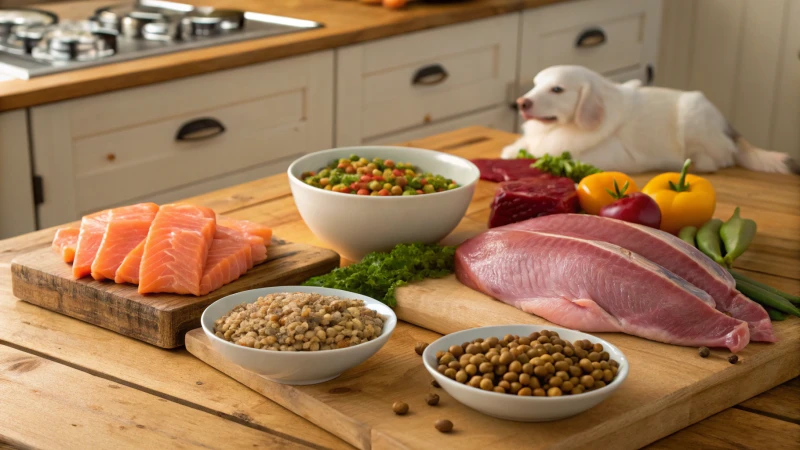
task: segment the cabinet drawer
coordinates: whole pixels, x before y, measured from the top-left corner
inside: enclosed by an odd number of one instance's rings
[[[31,114],[35,169],[44,179],[45,202],[39,206],[40,226],[49,226],[77,219],[83,213],[166,193],[213,180],[234,180],[234,175],[308,152],[331,147],[333,126],[333,50],[288,59],[33,108]],[[212,119],[225,130],[213,127],[196,132],[188,139],[177,139],[179,130],[202,119]]]
[[[627,0],[583,0],[530,10],[523,13],[522,52],[520,71],[520,82],[528,82],[541,70],[549,66],[567,64],[584,66],[601,73],[632,71],[654,61],[657,52],[661,5],[659,0],[642,0],[634,2]]]
[[[502,104],[506,101],[508,85],[515,80],[515,65],[519,16],[515,13],[478,21],[435,29],[344,48],[338,51],[337,112],[337,145],[357,144],[389,134],[452,118]]]

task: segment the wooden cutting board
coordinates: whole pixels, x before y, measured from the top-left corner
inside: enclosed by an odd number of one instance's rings
[[[136,286],[105,281],[99,282],[88,277],[78,280],[73,279],[70,265],[65,263],[48,247],[35,250],[15,258],[11,264],[13,292],[16,297],[25,301],[163,348],[174,348],[183,345],[185,332],[199,326],[202,312],[211,303],[224,296],[244,290],[272,286],[297,284],[312,276],[326,273],[339,266],[340,256],[332,250],[274,239],[268,251],[268,260],[252,269],[239,279],[204,296],[164,294],[144,295],[138,294]]]
[[[639,448],[800,375],[800,320],[794,317],[773,324],[780,342],[772,344],[751,344],[738,354],[740,361],[735,366],[728,362],[729,351],[715,349],[707,359],[700,358],[696,348],[673,346],[622,334],[597,334],[618,346],[628,357],[631,369],[625,384],[608,400],[575,418],[552,423],[519,423],[491,418],[461,405],[439,389],[430,387],[431,378],[413,349],[416,341],[432,342],[442,334],[479,326],[522,323],[553,325],[542,319],[530,315],[463,286],[451,276],[437,280],[428,280],[398,289],[396,314],[402,320],[439,333],[417,329],[401,322],[387,345],[365,363],[329,382],[311,386],[288,386],[271,382],[226,360],[212,349],[201,329],[193,330],[186,335],[186,348],[198,358],[254,390],[359,448],[518,448],[524,444],[524,448]],[[456,432],[447,435],[437,432],[432,425],[441,417],[454,421]],[[400,400],[409,403],[411,413],[398,418],[391,411],[392,402]],[[429,407],[423,399],[431,391],[441,396],[440,406]]]

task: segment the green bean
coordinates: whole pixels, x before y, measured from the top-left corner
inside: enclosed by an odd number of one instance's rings
[[[693,247],[696,247],[696,243],[695,238],[698,230],[697,227],[692,226],[688,226],[681,229],[679,233],[679,237]]]
[[[755,236],[757,227],[756,222],[750,219],[743,219],[739,216],[740,208],[737,207],[732,216],[728,221],[721,225],[719,232],[722,241],[726,252],[724,262],[726,266],[731,267],[735,259],[743,253],[749,246]]]
[[[721,252],[721,241],[719,231],[723,223],[720,219],[711,219],[699,228],[696,236],[697,246],[702,252],[721,265],[725,264]]]
[[[788,316],[784,313],[775,309],[769,307],[765,307],[766,310],[769,316],[772,321],[782,321],[786,319],[787,317]]]
[[[800,305],[800,296],[793,295],[779,290],[768,285],[757,281],[752,279],[732,270],[728,270],[737,281],[737,282],[741,280],[760,288],[778,295],[788,300],[792,303],[796,305]]]
[[[759,304],[773,308],[779,311],[800,317],[800,310],[787,300],[785,298],[756,286],[745,281],[737,280],[736,287],[740,292]]]

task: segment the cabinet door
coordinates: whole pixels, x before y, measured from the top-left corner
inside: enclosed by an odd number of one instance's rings
[[[645,83],[655,68],[661,20],[661,0],[581,0],[528,10],[523,13],[519,76],[521,93],[531,89],[532,80],[539,71],[554,65],[581,65],[613,78],[620,75],[636,74]]]
[[[519,14],[507,14],[502,16],[428,30],[337,49],[336,146],[356,145],[383,140],[399,133],[423,130],[427,126],[442,125],[461,117],[507,104],[509,86],[515,83]],[[506,121],[510,127],[514,119],[514,112],[507,108]]]
[[[33,108],[32,121],[36,170],[44,179],[44,203],[39,206],[40,225],[44,227],[76,219],[84,214],[118,204],[154,199],[164,202],[204,193],[211,186],[221,189],[220,181],[241,182],[276,174],[300,154],[332,147],[333,124],[333,51],[318,53],[139,88],[121,91]]]
[[[7,238],[36,230],[36,224],[30,160],[27,119],[25,110],[17,110],[0,114],[0,239]]]
[[[800,161],[800,25],[800,1],[792,1],[790,5],[786,19],[779,60],[779,66],[776,85],[774,112],[771,116],[772,120],[771,140],[769,148],[789,153],[796,161]]]

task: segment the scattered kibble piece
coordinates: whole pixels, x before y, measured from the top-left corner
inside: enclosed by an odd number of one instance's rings
[[[738,356],[734,354],[734,355],[729,356],[728,360],[730,364],[736,364],[738,361]]]
[[[451,432],[453,428],[453,424],[450,420],[442,419],[443,420],[438,420],[435,424],[435,428],[439,431],[443,433],[447,433]]]
[[[431,383],[432,386],[436,388],[440,388],[441,387],[439,383],[435,380],[432,380]]]
[[[417,342],[415,346],[415,352],[419,355],[421,356],[429,344],[424,342]]]
[[[710,354],[710,349],[707,347],[700,347],[699,350],[699,356],[703,358],[707,358]]]
[[[438,395],[434,393],[430,393],[426,396],[425,400],[428,405],[433,406],[437,405],[440,399]]]
[[[406,403],[402,402],[396,402],[392,405],[392,409],[395,414],[400,415],[404,415],[408,412],[409,408],[409,407]]]
[[[610,357],[601,344],[582,340],[571,343],[560,338],[557,332],[544,330],[525,336],[490,337],[452,346],[437,353],[438,371],[460,383],[487,391],[522,396],[554,396],[575,395],[605,387],[614,380],[619,369],[619,363]]]

